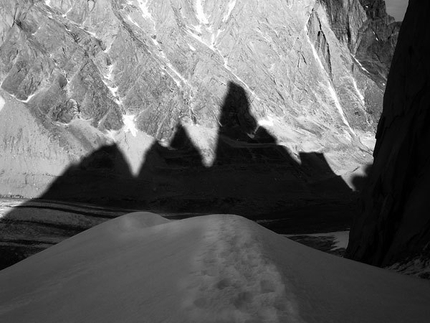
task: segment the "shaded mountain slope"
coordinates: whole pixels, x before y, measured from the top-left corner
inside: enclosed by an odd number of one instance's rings
[[[379,266],[387,266],[399,263],[398,269],[414,273],[416,267],[417,274],[424,269],[427,273],[423,276],[428,277],[429,263],[430,223],[429,211],[430,173],[429,161],[430,157],[428,147],[430,140],[429,124],[430,120],[429,100],[430,86],[429,79],[430,61],[427,56],[430,51],[430,35],[427,18],[430,13],[430,6],[427,1],[411,0],[401,29],[398,43],[391,68],[384,100],[384,110],[378,126],[377,141],[374,154],[375,162],[367,185],[362,194],[363,208],[361,214],[356,217],[353,224],[347,254],[351,258]]]

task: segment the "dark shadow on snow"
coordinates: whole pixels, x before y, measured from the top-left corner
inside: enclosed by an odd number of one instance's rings
[[[147,153],[138,175],[133,175],[123,155],[116,145],[102,147],[87,157],[78,165],[72,166],[61,176],[54,181],[47,191],[37,199],[25,203],[8,214],[0,223],[2,232],[8,232],[9,240],[2,238],[2,245],[13,242],[15,247],[1,247],[0,258],[12,260],[4,262],[3,267],[56,242],[48,241],[41,247],[42,243],[33,241],[34,250],[30,250],[31,241],[18,241],[26,229],[32,237],[49,236],[52,224],[47,218],[32,219],[31,226],[22,217],[22,210],[34,208],[35,203],[39,201],[46,210],[57,208],[60,213],[69,207],[67,203],[81,203],[93,205],[80,211],[90,217],[97,217],[97,210],[120,208],[146,210],[160,213],[169,218],[176,219],[213,213],[230,213],[245,216],[277,232],[298,234],[303,233],[343,230],[348,229],[355,209],[355,196],[341,178],[335,175],[321,153],[300,153],[300,162],[289,153],[285,147],[277,144],[276,140],[265,128],[260,126],[250,112],[250,106],[245,90],[231,81],[222,107],[214,162],[211,167],[206,167],[199,152],[190,139],[185,128],[179,124],[169,146],[165,147],[156,142]],[[92,226],[94,222],[86,222],[85,217],[70,223],[71,216],[67,215],[62,225],[61,215],[56,219],[54,232],[60,240]],[[128,211],[119,209],[117,213],[99,212],[100,222]],[[51,205],[41,203],[46,200],[57,202]]]

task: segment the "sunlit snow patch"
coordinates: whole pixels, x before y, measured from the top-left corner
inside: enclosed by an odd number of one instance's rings
[[[190,31],[188,31],[188,34],[192,37],[194,38],[201,43],[206,46],[210,49],[214,51],[215,51],[215,49],[212,44],[210,44],[206,43],[204,39],[201,36],[197,35]],[[201,30],[200,26],[191,26],[200,34],[201,34]]]
[[[33,96],[35,96],[36,93],[34,93],[30,95],[26,98],[28,99],[23,100],[16,97],[15,95],[11,94],[10,95],[18,101],[22,102],[23,103],[28,103]]]
[[[123,115],[123,121],[124,125],[123,130],[125,132],[130,132],[134,137],[137,135],[138,129],[137,129],[134,121],[135,115]]]
[[[106,137],[110,139],[114,142],[118,141],[116,139],[116,137],[118,133],[118,131],[112,130],[107,130]]]
[[[144,1],[140,0],[141,1],[138,1],[140,9],[141,9],[142,14],[144,18],[147,18],[152,20],[152,16],[147,5],[148,0]]]
[[[357,84],[355,79],[353,78],[352,77],[352,82],[355,90],[360,99],[361,102],[364,106],[365,102],[365,99],[363,95],[360,91]]]
[[[4,99],[2,99],[4,98],[0,96],[0,112],[2,110],[5,103]]]
[[[174,74],[170,73],[169,72],[167,69],[165,71],[168,73],[178,86],[179,87],[181,87],[181,80],[184,84],[188,84],[188,82],[174,67],[168,60],[166,63],[166,65],[173,73]],[[167,61],[167,58],[166,59]]]
[[[224,22],[228,20],[236,4],[236,0],[230,0],[229,4],[228,5],[228,10],[224,17],[222,21]]]
[[[354,55],[352,56],[355,61],[361,68],[362,69],[366,72],[370,74],[370,73],[361,63]]]
[[[195,4],[196,16],[200,23],[201,24],[208,24],[209,22],[204,12],[203,6],[202,2],[205,0],[197,0]]]
[[[308,36],[307,38],[312,50],[313,55],[319,66],[322,71],[326,76],[327,85],[325,86],[327,89],[331,97],[334,102],[335,106],[339,113],[342,119],[342,120],[352,134],[355,134],[354,130],[351,127],[345,115],[336,92],[331,82],[327,72],[324,67],[322,62],[312,42]],[[306,25],[305,28],[306,35],[308,35],[308,30]]]
[[[140,29],[141,29],[141,28],[137,22],[133,20],[133,18],[129,15],[125,16],[127,17],[127,19],[137,27]]]
[[[258,125],[260,126],[269,127],[273,127],[274,123],[273,121],[274,121],[272,117],[266,117],[268,118],[261,119],[258,121]]]

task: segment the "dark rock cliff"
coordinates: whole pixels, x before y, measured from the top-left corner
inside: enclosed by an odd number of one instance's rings
[[[401,24],[400,22],[396,22],[393,17],[389,16],[386,12],[385,0],[359,0],[365,10],[368,18],[365,24],[359,30],[360,35],[358,45],[356,49],[356,57],[369,72],[372,78],[380,85],[385,85],[388,73],[392,60]]]
[[[387,77],[396,45],[401,22],[396,22],[393,17],[389,16],[386,12],[385,2],[381,0],[340,1],[334,0],[321,0],[326,7],[332,29],[339,41],[347,45],[357,63],[356,68],[360,70],[374,81],[380,90],[384,90]],[[380,92],[369,89],[365,96],[367,101],[368,110],[372,115],[373,121],[378,122],[380,116],[381,110]],[[360,73],[356,76],[360,79]]]
[[[377,130],[377,142],[374,153],[375,161],[366,187],[362,196],[363,212],[353,222],[347,254],[349,258],[380,266],[389,266],[395,263],[406,265],[402,268],[419,264],[428,266],[430,241],[430,122],[430,30],[428,20],[430,13],[430,3],[426,0],[410,0],[408,9],[402,25],[388,80],[384,101],[383,113]]]

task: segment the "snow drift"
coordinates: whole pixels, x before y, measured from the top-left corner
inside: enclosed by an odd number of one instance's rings
[[[126,215],[104,223],[73,237],[0,272],[0,322],[244,322],[427,322],[430,315],[430,283],[319,252],[293,242],[241,217],[232,215],[212,215],[171,222],[156,214],[141,212]]]

